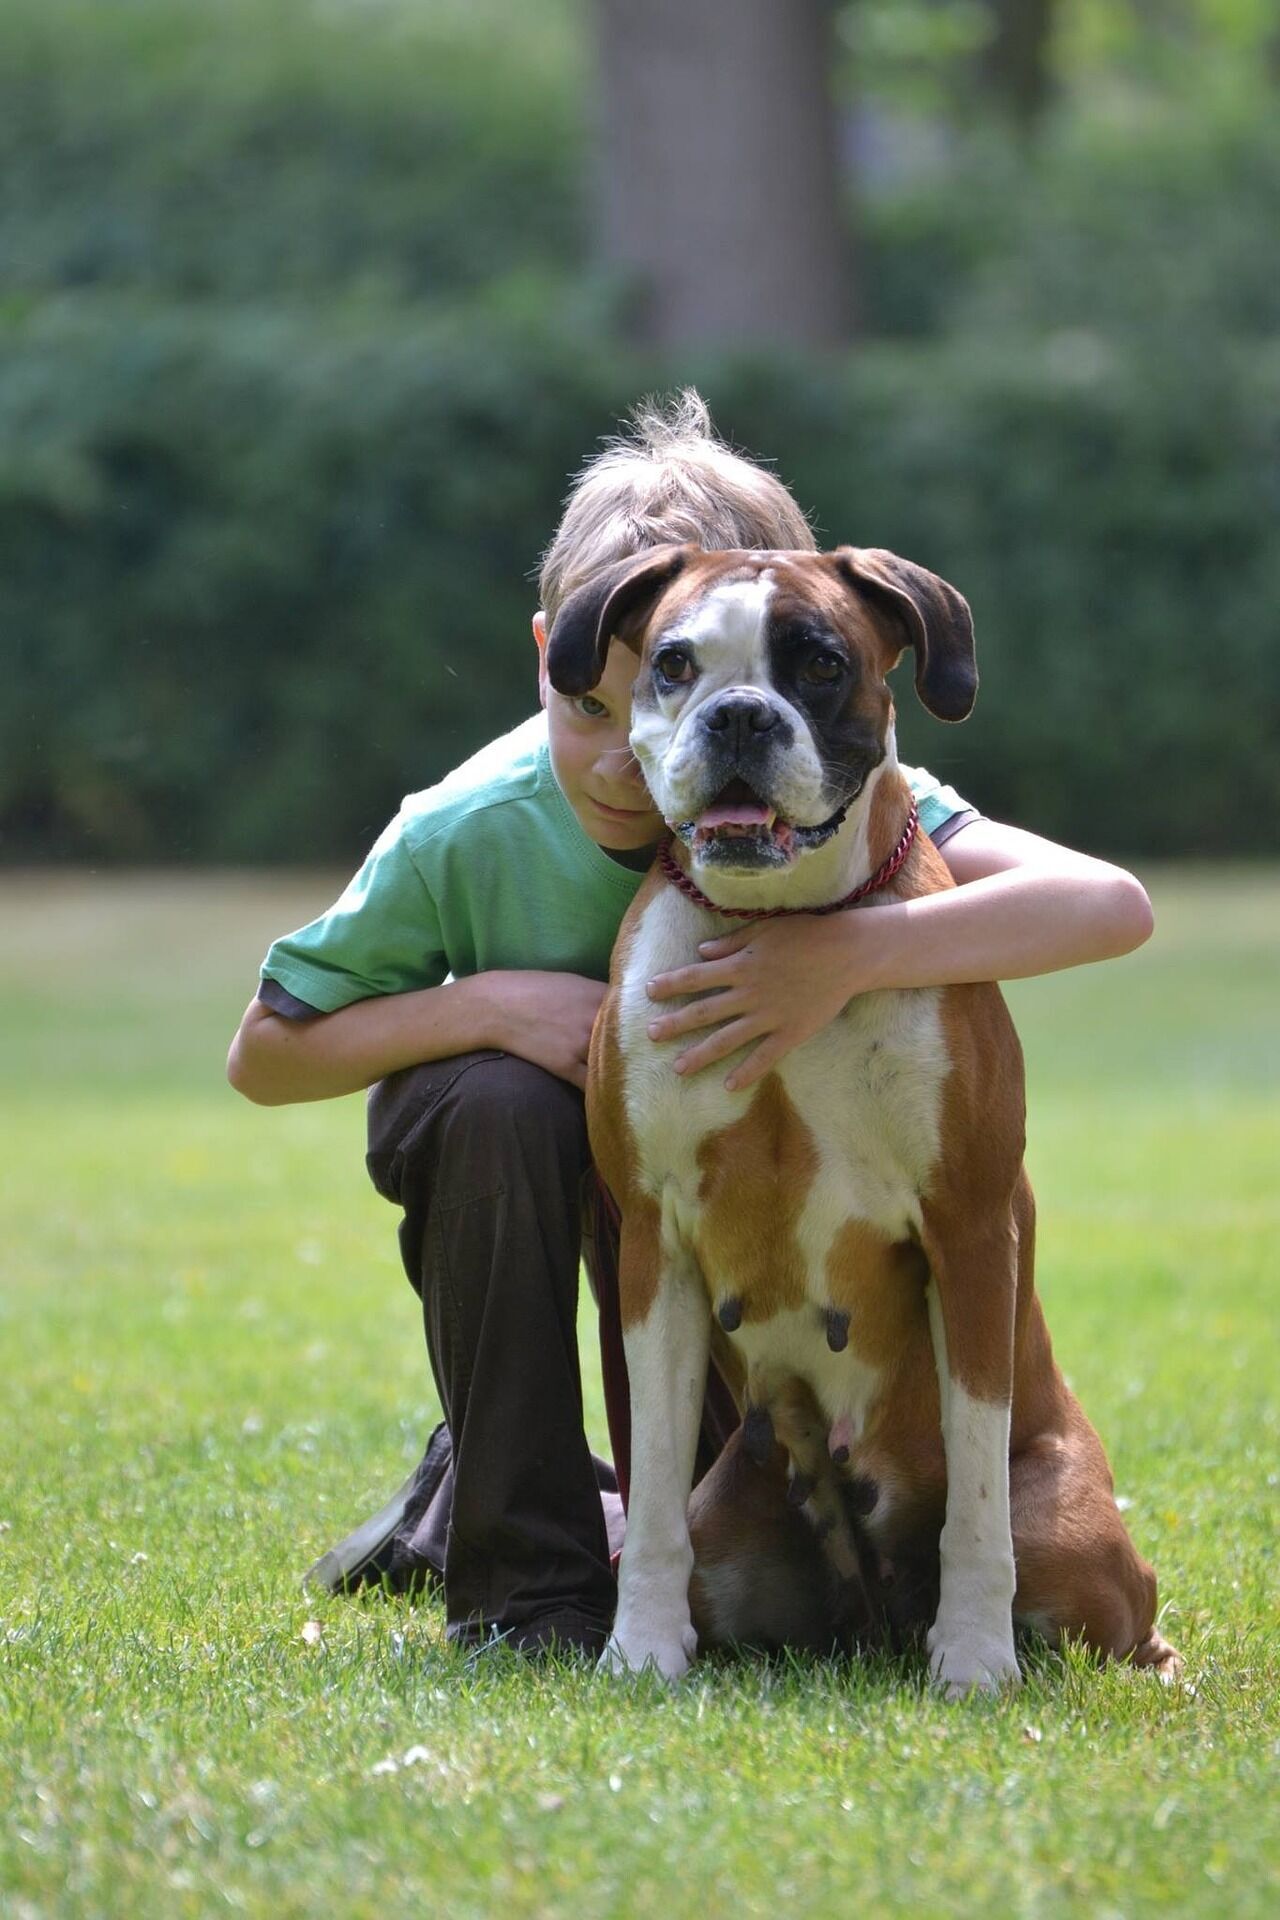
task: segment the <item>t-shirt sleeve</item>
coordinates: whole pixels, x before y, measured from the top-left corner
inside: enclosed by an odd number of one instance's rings
[[[256,1000],[273,1012],[291,1020],[304,1021],[322,1017],[321,1010],[303,1001],[289,992],[274,979],[261,978]]]
[[[442,984],[449,971],[438,908],[405,843],[403,818],[397,815],[375,844],[363,866],[332,907],[311,923],[273,943],[261,968],[262,983],[274,982],[293,999],[323,1014],[362,999]]]
[[[919,812],[920,824],[936,845],[941,845],[960,828],[981,817],[980,813],[957,793],[953,787],[944,784],[926,770],[904,766],[900,769],[908,781]]]

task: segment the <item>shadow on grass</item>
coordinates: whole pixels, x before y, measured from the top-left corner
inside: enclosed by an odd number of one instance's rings
[[[652,1668],[624,1676],[603,1675],[589,1655],[548,1651],[531,1660],[497,1640],[479,1649],[459,1649],[446,1642],[439,1601],[420,1595],[416,1600],[370,1588],[353,1597],[325,1602],[324,1607],[354,1611],[373,1632],[356,1634],[394,1689],[394,1674],[482,1699],[515,1692],[528,1702],[550,1697],[590,1709],[608,1702],[641,1711],[713,1701],[722,1709],[736,1700],[749,1707],[838,1704],[869,1711],[996,1715],[1139,1719],[1160,1718],[1193,1705],[1226,1712],[1239,1707],[1241,1686],[1264,1704],[1280,1677],[1264,1623],[1239,1630],[1167,1620],[1179,1639],[1186,1663],[1182,1678],[1166,1684],[1153,1671],[1107,1660],[1078,1642],[1059,1648],[1030,1632],[1017,1635],[1022,1687],[947,1704],[932,1690],[922,1641],[905,1650],[837,1651],[825,1655],[795,1649],[717,1648],[700,1655],[683,1682],[671,1686]]]

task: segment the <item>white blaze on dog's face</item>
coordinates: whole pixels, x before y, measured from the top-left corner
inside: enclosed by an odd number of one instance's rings
[[[883,675],[897,653],[844,585],[813,564],[797,566],[798,557],[767,556],[738,567],[690,594],[679,581],[660,601],[648,626],[633,695],[632,745],[660,811],[686,845],[695,868],[762,874],[786,868],[833,837],[892,744],[892,703]]]
[[[631,743],[661,815],[688,851],[691,867],[719,880],[715,897],[727,904],[764,906],[779,885],[794,906],[838,897],[829,883],[865,855],[870,794],[879,768],[893,762],[893,706],[885,678],[907,646],[915,649],[917,690],[929,711],[948,721],[966,717],[976,692],[972,623],[963,598],[938,577],[885,551],[842,548],[831,554],[791,552],[711,552],[671,545],[615,563],[575,590],[557,613],[546,647],[549,685],[574,698],[599,684],[612,646],[625,645],[640,657],[633,690]]]

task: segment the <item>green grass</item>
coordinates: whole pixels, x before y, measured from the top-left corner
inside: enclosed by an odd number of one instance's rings
[[[221,1059],[267,938],[328,898],[324,880],[6,878],[0,885],[0,1911],[9,1914],[697,1914],[1272,1914],[1280,1898],[1273,1787],[1280,1755],[1275,1252],[1280,1084],[1280,883],[1264,873],[1154,876],[1158,936],[1133,959],[1014,990],[1031,1079],[1031,1169],[1041,1205],[1040,1278],[1060,1358],[1107,1442],[1135,1538],[1159,1571],[1168,1632],[1187,1652],[1186,1685],[1044,1656],[1017,1697],[947,1708],[926,1695],[917,1665],[716,1664],[671,1696],[645,1681],[619,1687],[579,1671],[468,1666],[442,1647],[435,1606],[303,1600],[297,1574],[404,1474],[433,1415],[415,1301],[397,1266],[393,1215],[364,1182],[360,1102],[265,1112],[240,1103],[221,1080]],[[589,1365],[589,1426],[603,1436],[599,1386]]]

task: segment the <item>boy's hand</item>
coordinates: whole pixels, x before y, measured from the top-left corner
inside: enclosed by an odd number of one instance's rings
[[[853,995],[879,985],[871,971],[872,942],[867,937],[876,913],[817,916],[804,915],[757,922],[725,937],[702,944],[700,963],[658,976],[647,986],[650,998],[658,1001],[692,993],[704,995],[682,1008],[656,1016],[647,1029],[651,1038],[661,1041],[712,1026],[717,1030],[679,1055],[674,1065],[683,1075],[698,1072],[753,1041],[759,1042],[724,1082],[731,1091],[752,1086],[794,1047],[814,1036],[835,1019]]]
[[[607,988],[600,982],[572,974],[531,970],[494,972],[482,977],[495,993],[494,1045],[541,1067],[581,1089],[585,1088],[589,1041],[595,1018]]]
[[[658,1001],[692,993],[705,997],[654,1020],[648,1032],[659,1041],[713,1026],[718,1030],[682,1053],[676,1064],[683,1073],[696,1072],[754,1041],[759,1042],[725,1080],[729,1088],[744,1088],[756,1082],[790,1050],[822,1030],[855,995],[883,988],[913,988],[1026,978],[1131,952],[1151,934],[1151,906],[1140,883],[1122,870],[996,822],[974,821],[946,841],[942,856],[959,885],[924,897],[820,916],[807,915],[759,921],[701,947],[702,961],[649,982],[649,994]]]

